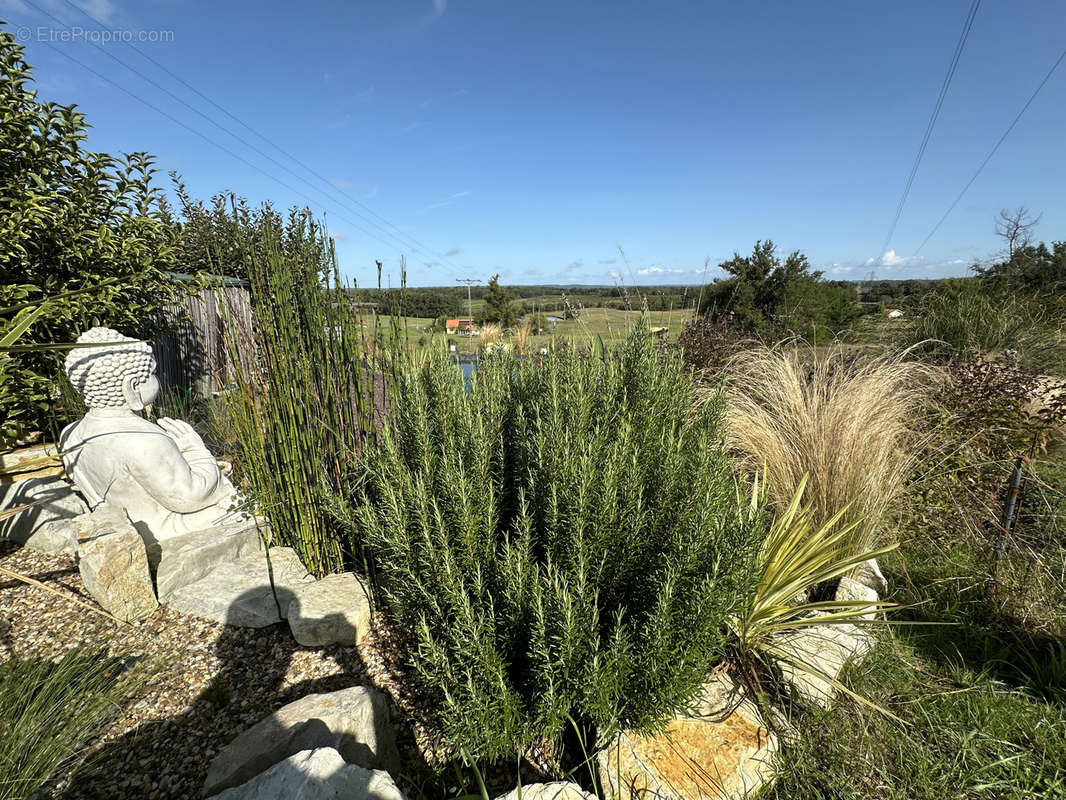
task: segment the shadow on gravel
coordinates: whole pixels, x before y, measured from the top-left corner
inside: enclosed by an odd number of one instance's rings
[[[315,650],[329,655],[340,665],[339,674],[287,684],[286,677],[296,653],[306,650],[295,642],[285,621],[265,628],[254,629],[225,626],[214,646],[219,668],[200,694],[187,706],[182,700],[177,714],[137,725],[124,735],[106,744],[89,762],[70,773],[51,797],[67,800],[112,800],[121,796],[149,800],[184,800],[201,797],[204,779],[212,758],[240,733],[284,705],[311,693],[334,691],[367,682],[356,648],[335,646]],[[171,687],[192,678],[199,665],[182,664],[179,656],[166,660],[157,679],[134,708],[169,706],[166,694]],[[287,609],[293,593],[279,588],[276,595],[281,609]]]

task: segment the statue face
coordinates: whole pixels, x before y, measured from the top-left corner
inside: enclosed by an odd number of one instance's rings
[[[153,372],[146,380],[140,381],[134,376],[126,376],[123,380],[122,388],[127,407],[134,411],[140,411],[155,400],[159,392],[160,386],[156,376]]]

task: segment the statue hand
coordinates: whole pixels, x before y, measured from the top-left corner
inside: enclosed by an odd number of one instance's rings
[[[196,449],[206,449],[200,435],[187,423],[181,420],[169,418],[162,418],[158,420],[158,424],[175,442],[182,453]]]

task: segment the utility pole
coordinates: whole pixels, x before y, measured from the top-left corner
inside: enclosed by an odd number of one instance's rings
[[[465,278],[467,279],[455,279],[459,283],[465,283],[468,291],[468,316],[472,326],[473,320],[472,309],[471,288],[472,284],[478,283],[482,282],[478,279]]]

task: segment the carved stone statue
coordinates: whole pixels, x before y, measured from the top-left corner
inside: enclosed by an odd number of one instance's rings
[[[236,507],[236,490],[192,426],[180,420],[162,418],[157,425],[137,413],[152,403],[159,391],[155,361],[150,346],[107,328],[95,327],[79,336],[78,343],[99,345],[71,349],[64,365],[70,382],[90,409],[82,419],[66,427],[60,436],[60,446],[68,475],[93,509],[104,502],[122,506],[147,543],[247,519]]]

